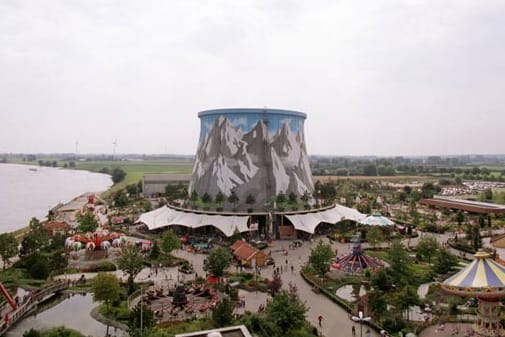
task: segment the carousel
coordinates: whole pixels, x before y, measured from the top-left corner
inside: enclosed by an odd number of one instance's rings
[[[365,269],[374,270],[382,269],[384,267],[384,263],[380,260],[365,254],[363,252],[359,238],[352,238],[353,245],[352,252],[342,258],[335,257],[335,261],[332,265],[333,269],[342,270],[347,273],[352,274],[362,273]]]
[[[102,258],[107,256],[107,251],[112,247],[121,247],[125,244],[126,240],[124,235],[116,232],[109,232],[108,230],[100,229],[92,233],[77,234],[67,238],[65,242],[65,247],[70,250],[77,251],[86,248],[86,259]]]
[[[492,260],[489,254],[483,251],[480,251],[475,254],[475,258],[473,262],[465,268],[442,283],[442,288],[447,292],[462,296],[475,296],[479,300],[477,316],[477,320],[473,326],[476,336],[483,337],[496,337],[505,336],[505,334],[500,323],[500,298],[505,295],[505,267]]]

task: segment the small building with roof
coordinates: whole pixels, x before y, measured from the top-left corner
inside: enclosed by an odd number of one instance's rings
[[[191,178],[191,174],[182,174],[153,173],[149,174],[144,174],[142,180],[142,192],[144,196],[148,198],[157,197],[164,195],[165,193],[166,186],[170,184],[181,184],[187,186]]]
[[[53,237],[58,234],[65,236],[71,229],[71,228],[68,224],[68,223],[61,221],[51,221],[44,224],[44,226],[48,233],[49,237]]]
[[[256,266],[261,267],[265,266],[266,260],[266,255],[260,250],[252,246],[246,242],[241,240],[238,240],[230,247],[234,256],[237,260],[241,261],[242,265],[252,266],[252,260],[255,259]]]

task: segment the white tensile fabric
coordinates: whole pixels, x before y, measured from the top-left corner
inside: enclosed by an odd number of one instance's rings
[[[178,225],[184,226],[192,228],[197,228],[205,226],[212,226],[217,228],[223,232],[228,237],[232,236],[236,230],[243,232],[249,231],[247,225],[249,216],[230,216],[212,215],[193,213],[187,213],[164,206],[155,210],[142,214],[137,222],[144,223],[151,230],[167,226]]]
[[[211,215],[179,211],[165,206],[155,210],[142,214],[137,222],[146,224],[149,229],[151,230],[167,226],[178,225],[194,228],[206,226],[212,226],[217,228],[223,232],[228,237],[232,236],[236,230],[242,233],[250,230],[247,226],[249,216],[233,216]],[[336,207],[319,212],[300,214],[285,215],[291,222],[297,230],[301,230],[313,234],[317,225],[322,222],[329,223],[336,223],[345,220],[350,220],[360,222],[367,216],[354,209],[339,205],[334,206]]]
[[[381,213],[377,213],[371,215],[360,221],[360,224],[372,226],[393,226],[395,223],[388,218],[381,215],[379,214]]]
[[[329,223],[336,223],[345,220],[350,220],[358,222],[363,220],[367,215],[361,213],[354,209],[339,205],[334,206],[336,207],[322,211],[313,213],[286,215],[286,216],[291,222],[297,230],[301,230],[313,234],[317,225],[322,222]]]

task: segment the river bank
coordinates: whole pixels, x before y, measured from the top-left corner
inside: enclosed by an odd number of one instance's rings
[[[0,232],[13,232],[17,235],[22,234],[32,217],[44,219],[50,209],[59,204],[67,203],[86,192],[98,193],[107,190],[113,185],[109,175],[80,170],[73,170],[58,168],[13,164],[0,164],[0,202]]]

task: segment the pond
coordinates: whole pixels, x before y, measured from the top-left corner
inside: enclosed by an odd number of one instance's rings
[[[344,286],[339,288],[336,292],[336,296],[348,301],[353,302],[351,301],[356,301],[358,298],[355,297],[353,293],[354,289],[354,285],[346,285]],[[361,285],[359,288],[359,295],[360,297],[366,294],[366,291],[365,286]]]
[[[47,329],[53,327],[64,326],[78,331],[87,336],[106,336],[108,330],[109,336],[115,336],[122,337],[127,335],[124,331],[107,326],[93,319],[90,315],[91,310],[99,304],[93,301],[91,294],[75,294],[66,299],[45,311],[27,317],[21,321],[14,327],[5,334],[9,337],[21,337],[23,333],[31,329]]]

